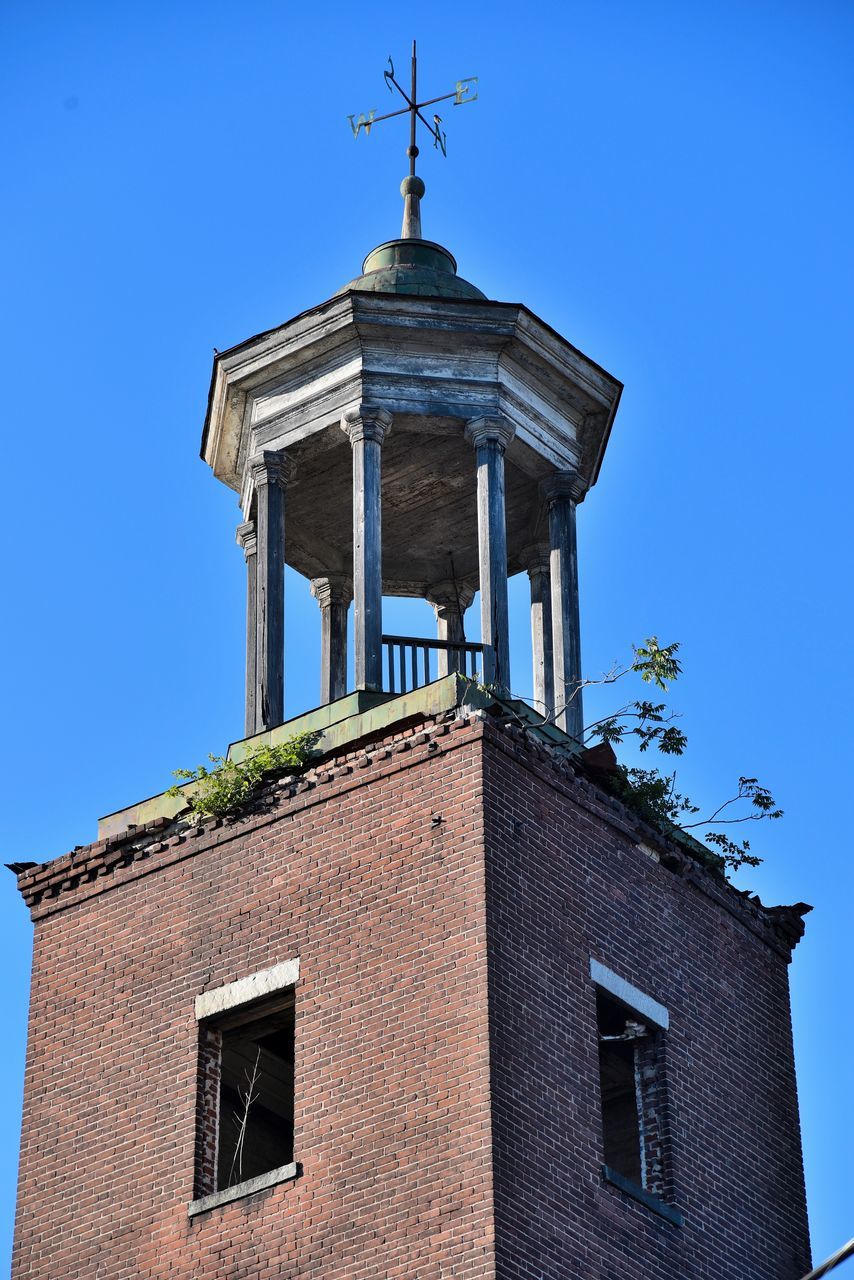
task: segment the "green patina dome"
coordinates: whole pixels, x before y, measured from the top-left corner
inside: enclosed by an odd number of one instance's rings
[[[375,248],[364,261],[361,275],[344,286],[338,293],[354,290],[421,296],[472,299],[485,299],[486,295],[456,274],[457,264],[450,252],[436,243],[419,239],[410,238],[390,241]]]

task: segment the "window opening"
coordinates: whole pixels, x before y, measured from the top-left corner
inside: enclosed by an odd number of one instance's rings
[[[207,1019],[200,1024],[199,1115],[197,1150],[197,1196],[239,1185],[293,1162],[294,1149],[294,1052],[295,1002],[292,990],[279,996],[239,1008],[221,1017]]]
[[[618,1001],[599,989],[597,993],[597,1020],[599,1039],[600,1086],[605,1165],[642,1188],[647,1186],[643,1123],[643,1084],[638,1048],[640,1042],[650,1040],[651,1030]]]

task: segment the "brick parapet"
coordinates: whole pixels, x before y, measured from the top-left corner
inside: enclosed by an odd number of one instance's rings
[[[619,799],[585,776],[583,765],[578,760],[554,754],[526,727],[506,719],[499,722],[487,723],[487,731],[492,741],[524,767],[563,793],[591,815],[606,823],[636,845],[642,846],[662,866],[685,879],[788,960],[805,930],[802,916],[812,909],[806,904],[800,903],[791,906],[766,907],[757,896],[737,889],[719,872],[714,870],[710,854],[710,865],[704,865],[664,832],[647,823]]]
[[[35,920],[165,866],[266,826],[287,814],[294,814],[339,793],[359,788],[376,776],[389,776],[443,750],[451,749],[481,732],[481,722],[476,716],[460,719],[444,716],[423,726],[411,726],[380,741],[322,761],[299,776],[287,776],[267,784],[249,807],[239,815],[206,818],[195,824],[182,817],[175,819],[159,818],[143,825],[75,849],[67,853],[19,874],[18,887]]]
[[[286,813],[295,814],[331,794],[358,788],[374,777],[399,772],[425,757],[450,751],[469,738],[482,735],[595,818],[603,821],[636,845],[640,845],[666,869],[684,878],[787,959],[804,932],[803,914],[810,909],[805,904],[766,908],[756,896],[737,890],[720,875],[695,859],[670,837],[649,824],[587,776],[578,760],[560,753],[511,717],[472,715],[461,717],[449,712],[359,744],[355,749],[327,758],[297,777],[288,776],[268,784],[243,814],[191,823],[184,818],[161,818],[77,849],[19,874],[18,885],[35,921],[112,888],[277,820]]]

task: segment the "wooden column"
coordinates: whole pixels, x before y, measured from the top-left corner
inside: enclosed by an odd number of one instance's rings
[[[353,596],[351,582],[341,574],[311,579],[311,591],[320,606],[321,614],[321,655],[320,696],[321,706],[346,696],[347,691],[347,623],[349,606]]]
[[[576,530],[576,502],[582,493],[576,473],[567,470],[557,472],[542,484],[542,491],[548,503],[549,519],[554,687],[556,713],[555,724],[580,741],[583,731],[583,722]]]
[[[516,430],[504,418],[476,418],[467,424],[464,434],[476,449],[478,528],[481,605],[481,639],[486,647],[484,653],[484,683],[493,687],[498,694],[510,692],[506,531],[504,485],[504,452]]]
[[[468,584],[449,581],[436,584],[427,591],[426,598],[433,608],[437,621],[437,640],[465,644],[464,614],[474,598],[474,591]],[[454,672],[465,672],[464,654],[460,651],[456,652],[440,650],[437,657],[438,675],[442,677]]]
[[[257,610],[257,594],[256,590],[257,568],[256,562],[257,542],[255,520],[250,520],[238,526],[236,533],[237,541],[244,553],[247,573],[246,651],[245,714],[245,736],[250,737],[256,732]]]
[[[341,426],[350,439],[353,455],[353,581],[354,603],[354,659],[356,688],[380,691],[382,687],[382,550],[381,527],[381,447],[392,421],[391,414],[379,407],[364,404],[344,414]]]
[[[256,690],[255,699],[256,733],[277,725],[284,721],[284,576],[285,554],[285,492],[295,466],[283,453],[266,451],[250,465],[256,493],[257,568],[256,581]]]
[[[533,696],[535,708],[545,716],[552,717],[555,709],[554,688],[550,554],[549,545],[530,548],[527,554],[527,570],[530,582],[532,650],[533,658]]]

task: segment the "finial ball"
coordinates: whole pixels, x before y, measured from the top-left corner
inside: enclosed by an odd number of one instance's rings
[[[408,175],[402,182],[400,188],[401,195],[405,197],[409,195],[413,195],[419,198],[423,197],[426,189],[423,180],[419,177],[415,175]]]

